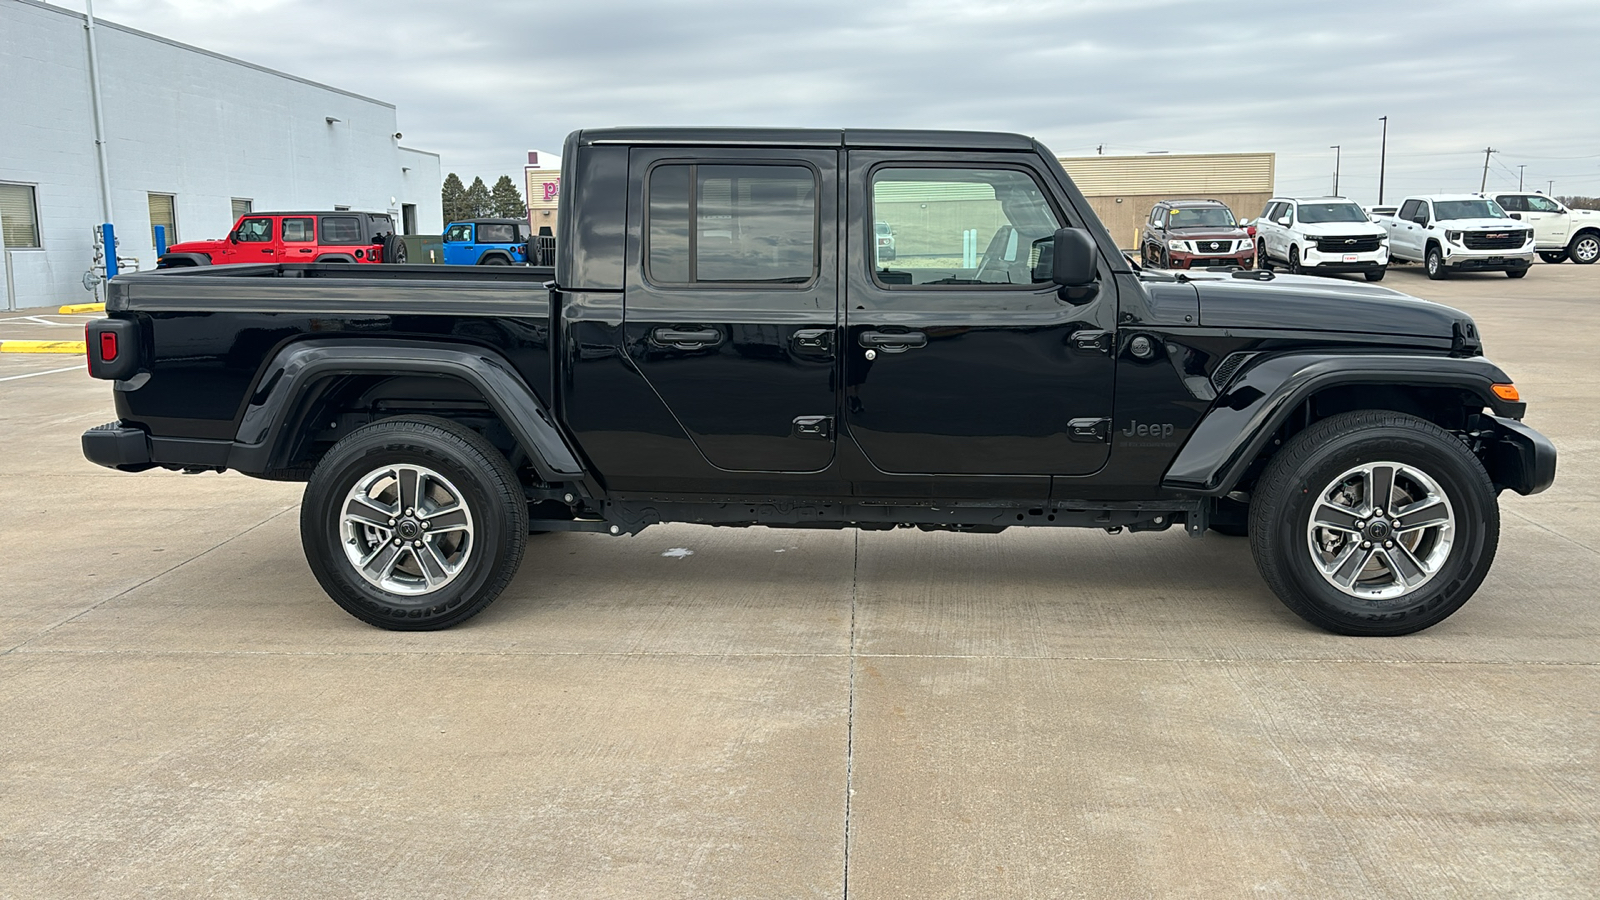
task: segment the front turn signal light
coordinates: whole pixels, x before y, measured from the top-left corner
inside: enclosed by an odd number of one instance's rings
[[[1518,391],[1514,384],[1494,384],[1492,387],[1493,393],[1498,397],[1503,400],[1514,402],[1520,401],[1520,396]]]

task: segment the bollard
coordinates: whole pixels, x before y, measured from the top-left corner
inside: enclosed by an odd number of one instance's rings
[[[153,228],[156,252],[158,257],[164,255],[167,251],[166,228],[164,225],[154,225]]]

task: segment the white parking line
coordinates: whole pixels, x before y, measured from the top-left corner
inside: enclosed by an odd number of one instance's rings
[[[0,377],[0,382],[15,380],[71,371],[84,371],[85,367],[81,365],[68,367],[59,369],[36,372]]]

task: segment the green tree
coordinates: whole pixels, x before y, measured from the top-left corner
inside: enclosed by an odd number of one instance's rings
[[[467,191],[463,183],[456,173],[452,172],[448,174],[443,184],[441,194],[443,219],[447,223],[472,217],[466,205]]]
[[[468,218],[484,217],[492,215],[494,206],[492,195],[480,176],[476,177],[465,193],[465,205],[468,211]]]
[[[491,192],[495,216],[506,218],[526,218],[527,208],[521,193],[509,175],[502,175],[495,184]]]

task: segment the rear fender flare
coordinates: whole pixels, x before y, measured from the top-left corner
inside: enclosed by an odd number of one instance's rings
[[[1526,405],[1502,400],[1492,392],[1492,385],[1512,381],[1502,369],[1482,357],[1458,358],[1437,356],[1290,354],[1262,359],[1238,375],[1193,430],[1163,477],[1162,488],[1207,496],[1223,496],[1234,488],[1249,466],[1297,407],[1315,394],[1333,387],[1359,385],[1455,388],[1471,394],[1499,416],[1520,420]]]
[[[585,471],[542,403],[506,360],[485,349],[435,342],[364,340],[305,340],[284,348],[262,369],[239,426],[228,467],[246,471],[263,471],[284,466],[294,440],[283,432],[294,424],[306,393],[327,376],[356,374],[429,375],[458,379],[472,386],[483,396],[515,438],[542,479],[550,483],[584,478]]]

